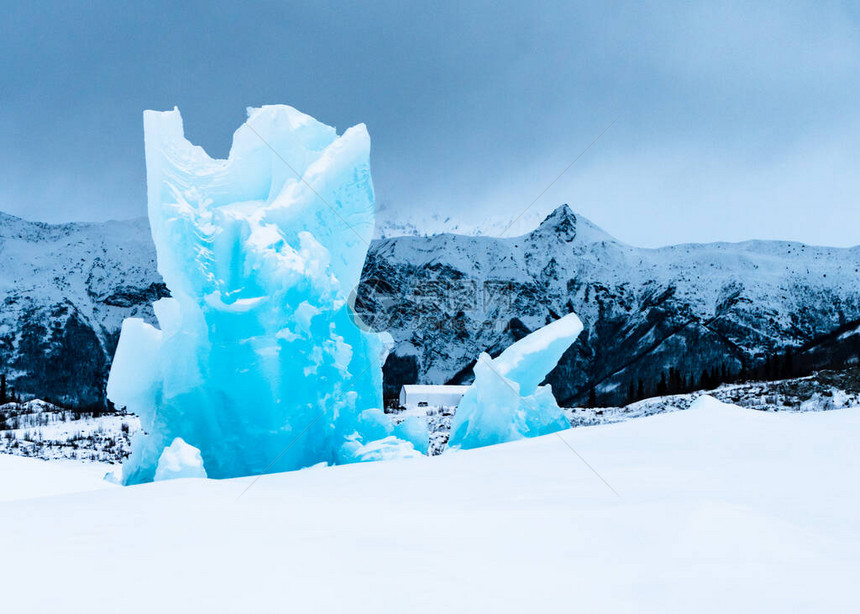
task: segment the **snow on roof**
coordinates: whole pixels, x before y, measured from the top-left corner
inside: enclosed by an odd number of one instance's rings
[[[470,386],[462,385],[403,385],[402,391],[408,394],[418,394],[418,395],[431,393],[454,394],[463,394]]]

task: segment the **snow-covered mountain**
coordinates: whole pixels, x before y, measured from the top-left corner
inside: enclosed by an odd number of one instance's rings
[[[471,364],[483,349],[496,353],[524,334],[572,310],[581,316],[587,328],[548,379],[562,405],[581,405],[593,385],[602,403],[621,404],[632,381],[650,387],[672,366],[691,376],[723,363],[736,370],[783,348],[811,346],[823,355],[850,345],[849,360],[860,341],[860,299],[860,248],[838,249],[783,242],[724,243],[644,249],[623,244],[562,205],[531,233],[507,239],[449,234],[397,237],[373,241],[355,303],[366,324],[392,333],[397,344],[385,368],[387,394],[396,393],[401,383],[464,381],[469,379]],[[146,220],[92,224],[47,225],[0,214],[0,368],[16,390],[67,404],[98,405],[104,402],[103,387],[123,317],[152,317],[150,302],[167,293],[155,266],[154,250]]]
[[[828,333],[860,322],[860,247],[849,249],[815,247],[792,242],[755,241],[740,243],[691,244],[646,250],[621,243],[564,205],[553,211],[534,232],[510,239],[448,234],[382,239],[370,251],[356,305],[371,326],[391,331],[397,345],[385,368],[388,395],[404,382],[417,380],[428,383],[468,381],[471,364],[481,351],[499,352],[519,337],[571,311],[578,313],[587,327],[548,379],[562,404],[582,405],[593,385],[601,402],[618,405],[625,399],[629,386],[642,380],[649,394],[663,372],[673,368],[696,380],[703,370],[723,366],[735,372],[788,347],[802,348]]]
[[[152,319],[151,302],[167,293],[156,270],[154,249],[146,219],[118,222],[52,225],[30,222],[0,212],[0,372],[5,373],[12,388],[69,405],[100,407],[104,404],[104,385],[123,318],[134,316]]]

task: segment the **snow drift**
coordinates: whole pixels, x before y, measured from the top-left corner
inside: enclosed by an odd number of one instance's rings
[[[722,614],[729,612],[857,612],[860,551],[858,528],[860,408],[818,413],[768,413],[732,407],[704,398],[688,410],[592,428],[586,428],[438,457],[297,471],[253,479],[164,481],[142,487],[118,488],[95,478],[88,463],[71,466],[0,455],[0,515],[5,525],[0,574],[7,587],[4,612],[44,612],[266,612],[435,613],[444,612],[622,612]],[[620,500],[571,448],[621,494]]]

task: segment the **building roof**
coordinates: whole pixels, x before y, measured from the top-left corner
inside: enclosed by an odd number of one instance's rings
[[[429,394],[433,393],[438,394],[463,394],[470,386],[462,385],[402,385],[402,391],[408,394]]]

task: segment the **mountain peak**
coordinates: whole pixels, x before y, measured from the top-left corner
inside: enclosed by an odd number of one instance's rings
[[[566,242],[570,242],[576,237],[577,231],[577,217],[567,204],[562,204],[549,214],[541,223],[536,230],[539,232],[545,232],[550,231],[556,234]]]
[[[549,214],[532,233],[538,235],[554,235],[564,242],[570,243],[576,240],[577,244],[583,245],[599,243],[605,243],[620,244],[620,242],[584,216],[575,214],[567,204],[562,204]]]

